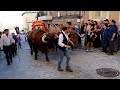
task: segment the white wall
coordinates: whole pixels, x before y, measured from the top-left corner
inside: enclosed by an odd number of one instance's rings
[[[32,29],[32,23],[27,24],[29,25],[29,31],[33,30]]]
[[[29,22],[30,22],[34,21],[37,13],[25,13],[23,16],[23,27],[29,29],[28,21]]]

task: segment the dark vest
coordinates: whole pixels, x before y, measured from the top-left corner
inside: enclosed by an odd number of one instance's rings
[[[66,37],[62,31],[61,33],[63,36],[63,41],[62,44],[63,42],[66,46],[68,43],[68,41]],[[62,50],[63,51],[67,50],[66,49],[66,47],[62,47],[58,45],[58,48]]]

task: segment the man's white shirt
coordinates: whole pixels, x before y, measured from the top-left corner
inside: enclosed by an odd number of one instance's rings
[[[15,43],[15,41],[10,33],[7,37],[6,34],[3,34],[1,37],[1,44],[5,46],[8,46],[12,44],[13,43]]]
[[[58,44],[59,46],[64,47],[64,45],[66,44],[62,43],[64,38],[63,35],[64,34],[68,41],[69,39],[68,34],[65,34],[64,30],[63,32],[62,30],[63,34],[62,33],[59,35]]]

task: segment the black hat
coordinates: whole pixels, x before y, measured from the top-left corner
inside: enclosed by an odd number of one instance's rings
[[[116,24],[116,21],[112,19],[111,21],[115,24]]]
[[[4,32],[9,31],[9,29],[5,29]]]
[[[92,21],[90,19],[87,21]]]
[[[110,22],[108,21],[110,20],[106,19],[103,21],[107,21]]]
[[[62,27],[63,32],[64,31],[67,30],[67,27]]]

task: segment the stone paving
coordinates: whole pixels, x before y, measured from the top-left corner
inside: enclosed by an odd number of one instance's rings
[[[45,60],[45,55],[40,52],[39,51],[38,60],[34,60],[34,55],[32,56],[30,55],[30,51],[29,47],[27,43],[23,43],[22,47],[23,48],[18,50],[18,55],[20,56],[15,56],[13,60],[13,62],[9,67],[7,64],[3,52],[0,52],[0,79],[120,79],[120,76],[115,77],[113,78],[105,77],[101,76],[96,73],[96,69],[103,68],[112,68],[117,70],[120,71],[120,52],[119,52],[113,56],[111,56],[101,53],[99,49],[94,49],[93,52],[87,52],[83,49],[76,49],[75,51],[71,51],[71,61],[70,65],[74,72],[65,72],[67,71],[61,72],[57,71],[57,64],[58,56],[57,52],[51,52],[49,53],[49,57],[51,61],[50,63],[46,63]],[[65,68],[65,57],[63,62],[62,67]],[[19,59],[20,57],[20,61]]]

